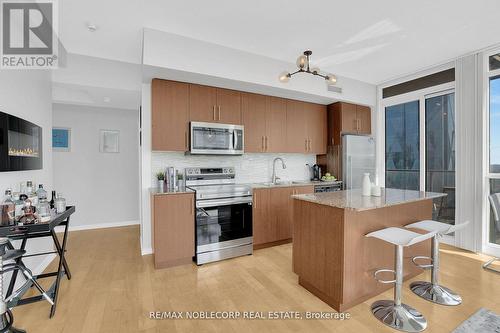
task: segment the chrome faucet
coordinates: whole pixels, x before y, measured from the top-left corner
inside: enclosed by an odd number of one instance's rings
[[[281,179],[280,178],[276,176],[276,163],[278,160],[281,161],[283,170],[284,169],[286,169],[286,165],[283,159],[279,157],[278,157],[273,160],[273,165],[272,182],[273,184],[277,184],[277,180]]]

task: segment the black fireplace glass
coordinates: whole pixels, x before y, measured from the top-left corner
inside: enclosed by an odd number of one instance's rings
[[[42,128],[28,121],[0,111],[0,171],[16,171],[40,169],[43,167],[42,148]]]

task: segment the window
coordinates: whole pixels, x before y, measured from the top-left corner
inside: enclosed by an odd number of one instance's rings
[[[489,90],[489,169],[489,187],[490,193],[500,193],[500,54],[496,54],[489,56],[489,71],[488,76],[489,82],[488,86]],[[496,246],[500,245],[500,221],[496,221],[490,206],[489,222],[488,225],[488,242],[493,245]]]
[[[412,101],[406,103],[390,106],[385,109],[385,122],[386,136],[385,140],[386,158],[386,188],[392,188],[418,190],[419,188],[420,167],[419,138],[419,101]]]
[[[444,193],[448,194],[436,203],[436,209],[434,213],[434,219],[443,222],[454,224],[455,220],[455,153],[455,116],[454,93],[448,93],[426,98],[425,105],[425,152],[426,160],[425,177],[426,191]]]

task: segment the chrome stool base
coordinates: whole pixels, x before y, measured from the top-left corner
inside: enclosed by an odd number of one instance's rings
[[[406,304],[396,305],[394,301],[388,300],[380,300],[372,303],[371,309],[374,316],[380,321],[391,328],[406,332],[420,332],[426,329],[428,323],[421,313]]]
[[[433,285],[432,283],[423,281],[418,281],[410,284],[410,289],[417,295],[428,301],[430,301],[441,305],[454,306],[460,305],[462,303],[462,299],[459,295],[447,288],[439,285]]]

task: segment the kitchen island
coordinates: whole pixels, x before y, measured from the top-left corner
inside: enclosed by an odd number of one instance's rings
[[[373,276],[374,271],[383,268],[394,269],[394,246],[376,239],[364,237],[370,232],[389,227],[400,227],[416,221],[432,218],[433,199],[440,198],[445,194],[393,189],[382,189],[382,195],[378,197],[363,197],[360,190],[352,190],[324,193],[293,195],[293,270],[299,277],[299,284],[331,306],[338,311],[344,311],[392,287],[392,284],[383,284],[376,281]],[[404,278],[408,279],[423,272],[410,261],[413,256],[430,256],[431,246],[430,240],[405,248],[404,257]]]

